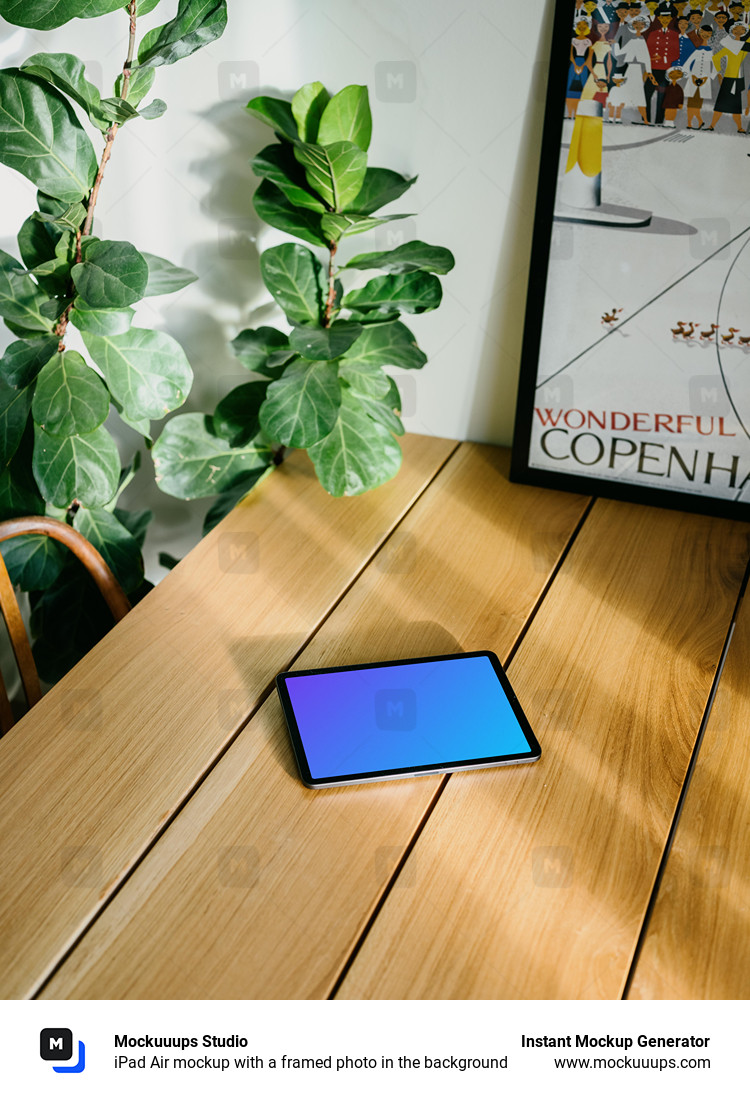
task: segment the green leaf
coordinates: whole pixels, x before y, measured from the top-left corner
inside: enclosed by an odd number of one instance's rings
[[[129,104],[136,108],[150,90],[154,82],[156,74],[155,68],[136,68],[131,70],[131,76],[128,86],[127,93],[123,98],[122,91],[124,82],[122,72],[116,79],[114,89],[117,97],[126,99]]]
[[[136,7],[136,16],[139,17],[148,14],[158,6],[160,0],[138,0]],[[124,5],[123,10],[129,13],[129,5]]]
[[[299,89],[292,99],[291,110],[298,129],[299,137],[303,142],[313,143],[317,141],[319,125],[323,111],[330,99],[329,94],[321,82],[313,82],[305,85]]]
[[[359,395],[360,403],[369,416],[397,435],[403,435],[405,430],[402,421],[396,413],[401,411],[401,398],[394,379],[389,378],[389,393],[382,398],[374,398],[369,395]]]
[[[385,224],[390,221],[406,218],[412,216],[408,214],[397,214],[378,217],[361,214],[344,212],[327,214],[321,218],[321,228],[327,239],[337,240],[344,236],[349,236],[368,231]]]
[[[306,325],[294,328],[289,337],[290,346],[303,357],[310,360],[332,360],[344,355],[361,334],[363,330],[361,325],[347,321],[335,321],[328,329],[315,325]]]
[[[78,18],[92,18],[109,13],[116,10],[121,7],[121,1],[111,0],[85,0],[78,14]]]
[[[139,547],[142,549],[148,527],[153,517],[153,512],[147,509],[139,510],[127,510],[119,508],[115,508],[113,514],[125,528],[129,531],[136,541]]]
[[[270,354],[263,368],[259,371],[264,377],[274,380],[278,379],[283,373],[287,366],[297,358],[296,354],[290,349],[282,350]]]
[[[435,275],[421,272],[411,272],[401,275],[384,275],[371,280],[363,288],[351,291],[344,297],[343,306],[360,311],[367,310],[388,311],[395,307],[404,312],[416,314],[435,309],[440,303],[442,295],[441,283]]]
[[[372,398],[365,395],[357,395],[360,406],[367,415],[389,431],[397,435],[402,435],[406,432],[403,423],[393,410],[385,401]]]
[[[33,386],[17,389],[8,385],[4,382],[0,382],[0,465],[5,467],[17,450],[21,441],[26,425],[33,395]]]
[[[177,15],[166,24],[147,33],[142,40],[138,52],[139,66],[155,67],[160,65],[171,64],[189,55],[220,37],[226,27],[227,17],[226,0],[179,0]]]
[[[369,326],[363,329],[362,334],[349,350],[344,359],[344,363],[365,366],[391,366],[409,369],[419,369],[426,363],[427,357],[417,344],[414,335],[403,323],[397,321],[386,324]]]
[[[46,535],[40,534],[25,534],[4,542],[1,549],[12,583],[25,591],[37,591],[47,588],[55,582],[70,556],[70,551],[58,541]]]
[[[94,241],[86,247],[83,262],[72,267],[72,279],[81,297],[93,308],[119,308],[140,300],[144,294],[149,276],[149,269],[145,259],[131,243],[123,241]]]
[[[404,427],[396,411],[401,409],[400,395],[394,380],[385,374],[383,368],[343,362],[340,368],[340,377],[348,385],[355,396],[361,410],[384,427],[398,435],[404,434]]]
[[[294,117],[291,104],[287,101],[272,97],[260,96],[252,99],[246,106],[246,110],[254,117],[273,128],[273,130],[293,142],[297,142],[299,138],[297,127]]]
[[[27,269],[32,269],[45,262],[55,257],[55,247],[60,235],[52,226],[50,222],[46,224],[40,221],[35,215],[30,215],[23,223],[17,235],[17,240],[21,257]]]
[[[65,270],[69,270],[70,265],[60,258],[49,260],[38,266],[29,270],[28,274],[32,275],[37,279],[53,277],[59,278],[61,272]]]
[[[138,112],[141,117],[147,120],[152,120],[160,117],[167,111],[167,105],[165,101],[159,98],[156,98]]]
[[[127,100],[117,97],[100,100],[99,108],[100,126],[101,130],[107,130],[112,123],[123,124],[139,116],[139,112]]]
[[[326,208],[321,200],[310,192],[307,186],[304,172],[296,160],[291,145],[282,143],[267,146],[252,161],[253,172],[260,177],[271,180],[294,206],[308,209],[324,213]]]
[[[262,255],[260,260],[261,272],[265,285],[291,322],[308,322],[319,323],[323,310],[325,278],[322,266],[311,250],[298,244],[288,243],[267,249]]]
[[[75,239],[73,233],[66,231],[60,235],[54,246],[54,253],[52,257],[32,268],[29,273],[33,275],[48,292],[54,292],[59,295],[66,295],[72,264],[75,258]],[[46,314],[45,306],[40,306],[40,313]]]
[[[41,315],[49,320],[53,325],[57,323],[70,301],[64,296],[59,296],[48,300],[42,303],[39,308]]]
[[[346,389],[342,394],[341,407],[335,424],[329,435],[308,450],[322,485],[333,496],[356,495],[375,487],[390,479],[397,473],[401,463],[401,450],[390,431],[375,421],[362,410],[356,396]]]
[[[288,367],[280,379],[270,384],[260,414],[260,425],[268,437],[289,446],[306,448],[324,438],[331,430],[336,420],[341,398],[341,388],[338,381],[338,366],[337,362],[299,360]]]
[[[193,375],[185,354],[178,342],[165,333],[132,327],[127,333],[115,335],[97,335],[93,333],[83,333],[84,342],[92,357],[101,370],[112,394],[120,404],[126,416],[135,419],[159,419],[167,413],[183,404],[189,392]]]
[[[121,522],[108,510],[101,508],[89,508],[81,507],[76,511],[73,522],[74,527],[98,550],[107,563],[126,593],[138,588],[143,580],[144,574],[143,560],[139,543]]]
[[[323,110],[316,140],[319,144],[324,145],[340,142],[352,142],[365,152],[369,147],[372,129],[372,122],[367,87],[358,85],[351,85],[346,87],[332,97]]]
[[[353,208],[356,212],[363,214],[370,214],[398,198],[410,188],[417,180],[416,176],[409,178],[390,170],[376,167],[367,167],[362,189],[354,201]]]
[[[234,446],[242,446],[252,440],[258,433],[260,428],[259,417],[259,410],[265,398],[268,382],[253,381],[236,387],[219,402],[213,415],[212,424],[214,433]]]
[[[161,551],[158,556],[158,562],[161,567],[171,570],[180,564],[181,559],[175,557],[167,552]]]
[[[84,260],[88,250],[92,247],[92,245],[100,243],[100,238],[93,235],[87,235],[81,237],[80,244],[81,253]]]
[[[45,429],[47,433],[58,436],[88,434],[104,423],[109,411],[109,393],[98,375],[86,362],[81,355],[74,351],[65,351],[56,355],[44,366],[37,379],[32,406],[32,414],[36,423]]]
[[[25,176],[46,193],[67,203],[76,203],[87,196],[96,176],[97,162],[92,144],[67,100],[53,88],[34,77],[13,69],[0,70],[0,161]]]
[[[4,519],[31,514],[44,514],[45,504],[40,494],[32,473],[32,456],[34,441],[34,429],[33,422],[29,417],[20,444],[7,466],[0,466],[0,519]]]
[[[197,277],[194,273],[185,268],[177,266],[165,259],[147,252],[142,252],[141,255],[148,265],[148,279],[146,287],[143,293],[145,297],[172,293],[196,281]]]
[[[56,28],[76,17],[82,16],[83,12],[94,4],[101,9],[93,14],[98,14],[115,10],[121,4],[116,0],[0,0],[0,15],[13,25],[45,30]]]
[[[64,202],[47,194],[41,190],[37,190],[36,196],[38,209],[43,214],[57,217],[65,211],[70,204]]]
[[[41,289],[48,295],[61,295],[66,293],[70,282],[70,268],[75,256],[75,243],[74,232],[55,222],[46,215],[36,212],[22,223],[17,238],[20,252],[28,269],[33,273]]]
[[[10,386],[22,388],[29,386],[37,376],[42,368],[56,352],[58,344],[58,337],[43,337],[37,340],[15,341],[8,346],[0,360],[0,379]]]
[[[295,207],[276,185],[264,178],[253,197],[253,205],[259,217],[269,225],[298,237],[314,245],[327,247],[328,241],[321,228],[321,216],[316,212]]]
[[[50,321],[40,312],[41,306],[47,301],[46,295],[37,287],[32,279],[24,272],[19,263],[14,257],[0,250],[0,316],[30,332],[41,331],[49,332],[52,328]]]
[[[388,397],[386,399],[387,403],[396,411],[401,414],[402,410],[402,403],[401,396],[396,380],[390,377],[390,389]]]
[[[453,255],[447,248],[429,245],[421,241],[410,241],[390,251],[373,252],[357,255],[343,266],[349,269],[367,269],[376,268],[397,274],[420,270],[444,275],[453,268],[455,261]]]
[[[38,77],[48,82],[79,104],[94,123],[103,131],[109,127],[100,108],[100,94],[98,89],[86,79],[84,63],[75,55],[67,53],[37,53],[28,58],[20,67],[21,71]]]
[[[397,321],[400,315],[396,309],[385,312],[370,311],[358,312],[354,310],[351,311],[349,319],[361,324],[365,328],[382,326]]]
[[[99,335],[115,335],[127,332],[131,325],[135,312],[132,308],[126,307],[119,309],[93,309],[81,298],[76,298],[72,309],[69,315],[69,320],[75,327],[84,332],[89,332]]]
[[[207,513],[204,521],[202,533],[205,537],[240,501],[244,499],[253,488],[273,471],[275,465],[271,463],[264,468],[254,471],[250,476],[239,481],[229,489],[218,496]]]
[[[127,415],[119,404],[113,400],[113,403],[124,423],[144,438],[147,442],[152,440],[150,419],[146,418],[138,418]]]
[[[341,365],[339,375],[353,389],[358,393],[381,399],[389,393],[391,381],[380,366],[376,366],[344,361]]]
[[[86,210],[82,203],[73,203],[57,214],[47,214],[37,211],[30,217],[61,231],[71,231],[75,233],[85,218]]]
[[[263,326],[257,329],[247,329],[240,332],[231,342],[234,355],[248,370],[267,375],[269,377],[275,377],[279,366],[275,363],[269,367],[269,358],[280,353],[286,355],[281,364],[291,355],[287,335],[269,326]]]
[[[312,144],[297,145],[294,149],[294,156],[304,168],[308,184],[319,194],[330,208],[337,211],[341,210],[354,200],[361,190],[366,168],[366,154],[355,144],[346,140],[328,145]]]
[[[109,501],[116,491],[120,470],[119,456],[114,441],[103,426],[86,435],[56,436],[47,433],[36,424],[33,460],[33,474],[46,501],[62,508],[68,508],[75,498],[88,507],[97,507]]]
[[[266,445],[256,441],[235,448],[211,431],[210,419],[197,412],[177,416],[167,422],[152,451],[158,485],[165,493],[183,499],[191,499],[225,492],[255,472],[259,477],[272,460],[272,453]]]

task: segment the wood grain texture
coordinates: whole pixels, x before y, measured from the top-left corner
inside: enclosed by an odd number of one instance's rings
[[[524,767],[453,775],[401,872],[411,887],[392,890],[339,991],[343,998],[614,998],[620,996],[738,590],[747,554],[747,528],[741,524],[600,500],[594,507],[511,664],[510,677],[542,745],[542,762]]]
[[[744,598],[717,694],[689,788],[629,994],[630,999],[750,999],[750,877],[747,864],[750,853],[750,805],[747,794],[750,784],[750,685],[750,603]]]
[[[304,454],[295,454],[227,518],[0,742],[0,835],[4,849],[0,869],[0,996],[28,997],[49,973],[257,705],[277,672],[288,664],[398,520],[456,447],[452,441],[413,436],[406,438],[404,467],[396,480],[362,498],[335,500],[322,491]]]
[[[275,695],[267,701],[43,991],[49,998],[294,998],[327,996],[441,783],[439,776],[315,792],[304,788],[297,775],[280,706]],[[463,444],[296,662],[301,668],[489,647],[506,654],[538,598],[587,503],[581,498],[508,483],[508,454],[492,448]],[[515,783],[530,781],[531,769],[516,769]]]

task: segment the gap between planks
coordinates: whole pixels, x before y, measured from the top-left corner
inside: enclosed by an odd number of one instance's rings
[[[749,559],[708,697],[696,740],[657,872],[652,890],[623,988],[621,1000],[629,999],[632,986],[636,976],[639,963],[672,851],[690,786],[696,769],[715,700],[725,668],[740,611],[744,601],[750,576],[750,563]]]

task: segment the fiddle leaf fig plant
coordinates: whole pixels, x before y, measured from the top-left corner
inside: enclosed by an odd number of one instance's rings
[[[227,393],[210,416],[180,415],[167,422],[153,449],[158,484],[166,492],[185,499],[220,494],[206,518],[209,529],[270,470],[287,447],[307,449],[323,487],[334,496],[360,494],[394,477],[400,467],[401,403],[398,388],[388,369],[420,369],[427,359],[400,315],[419,314],[438,308],[443,293],[439,276],[450,272],[455,261],[449,249],[414,240],[387,251],[362,252],[337,267],[340,241],[410,215],[378,213],[408,190],[416,180],[367,163],[372,124],[367,88],[352,84],[331,97],[319,81],[303,86],[290,101],[264,96],[251,99],[246,110],[273,130],[277,140],[260,151],[251,163],[261,182],[253,197],[256,213],[267,223],[306,243],[287,242],[266,250],[260,258],[261,274],[267,290],[286,316],[289,332],[266,326],[240,332],[231,343],[237,359],[255,378]],[[360,284],[347,290],[344,283],[356,279]],[[360,272],[379,272],[365,281]]]
[[[87,79],[84,63],[72,53],[37,52],[19,66],[0,70],[0,163],[19,172],[37,187],[37,207],[18,230],[18,257],[0,250],[0,315],[15,338],[0,359],[0,520],[30,514],[53,516],[78,528],[101,553],[133,602],[149,589],[140,552],[151,513],[121,510],[117,502],[138,468],[140,452],[124,467],[107,423],[112,410],[151,443],[151,423],[183,404],[192,384],[192,370],[180,345],[169,335],[133,325],[134,307],[144,297],[174,292],[196,279],[192,273],[127,241],[100,239],[94,235],[94,214],[103,178],[119,128],[136,120],[158,118],[167,107],[159,98],[142,105],[153,84],[156,68],[183,59],[222,34],[226,23],[226,0],[179,0],[176,16],[145,34],[137,45],[138,18],[157,8],[157,0],[0,0],[0,15],[13,24],[45,31],[77,18],[91,18],[121,9],[128,29],[128,52],[109,98]],[[24,535],[4,543],[3,553],[12,581],[30,594],[34,654],[43,680],[58,679],[111,626],[111,618],[90,581],[67,549],[39,535]],[[80,332],[86,355],[66,345],[73,328]]]

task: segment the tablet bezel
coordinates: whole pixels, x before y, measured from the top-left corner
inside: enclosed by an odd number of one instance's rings
[[[517,763],[533,763],[541,758],[541,748],[496,653],[486,650],[450,654],[289,671],[276,676],[276,686],[302,781],[306,787],[316,790],[339,786],[380,781],[395,778],[409,778],[494,767]],[[289,679],[334,673],[421,664],[440,661],[463,660],[477,657],[488,658],[529,746],[529,752],[463,760],[456,760],[417,766],[318,778],[311,775],[304,746],[286,683]]]

